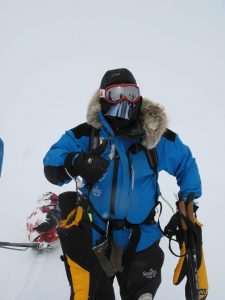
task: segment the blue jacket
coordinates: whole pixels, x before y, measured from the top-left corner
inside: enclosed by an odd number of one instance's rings
[[[0,175],[1,177],[2,165],[3,161],[4,149],[4,144],[1,138],[0,139]]]
[[[104,117],[101,112],[98,95],[94,95],[88,110],[87,123],[82,124],[73,129],[66,132],[50,149],[44,158],[45,174],[48,180],[53,183],[59,185],[67,183],[71,180],[65,171],[64,165],[66,157],[72,153],[89,152],[89,141],[92,126],[100,129],[100,140],[108,140],[107,148],[101,156],[110,162],[107,172],[103,176],[94,186],[90,194],[90,199],[94,207],[103,218],[108,219],[113,218],[122,220],[126,219],[133,224],[140,224],[141,232],[141,237],[137,247],[137,252],[148,247],[160,238],[161,234],[157,224],[147,225],[141,224],[147,217],[153,208],[155,203],[156,183],[156,175],[148,162],[144,151],[140,151],[136,153],[128,151],[131,145],[137,144],[141,144],[147,148],[151,148],[156,147],[158,158],[158,173],[163,170],[176,177],[177,183],[180,188],[180,192],[187,196],[190,192],[195,193],[196,198],[201,195],[201,182],[197,166],[189,148],[184,145],[177,134],[167,129],[167,117],[162,107],[148,100],[143,99],[140,120],[145,133],[144,136],[133,138],[116,136]],[[114,231],[113,235],[115,240],[126,248],[129,240],[130,230],[122,230]],[[117,176],[115,196],[113,203],[111,197],[113,174],[115,159],[115,149],[119,156],[119,162]],[[107,229],[105,223],[94,214],[93,221],[103,229]],[[101,237],[93,228],[93,245]]]

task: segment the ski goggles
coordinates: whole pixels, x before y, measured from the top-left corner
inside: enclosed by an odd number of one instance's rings
[[[122,100],[126,100],[132,103],[138,102],[140,99],[141,98],[139,88],[137,85],[133,84],[113,84],[115,85],[111,85],[105,89],[100,89],[100,97],[105,99],[108,103],[112,104],[116,104],[122,101]]]

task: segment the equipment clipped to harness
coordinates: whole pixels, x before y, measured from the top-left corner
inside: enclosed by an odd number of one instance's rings
[[[117,272],[121,272],[123,270],[122,265],[122,260],[123,250],[121,246],[115,242],[107,239],[102,243],[93,248],[93,250],[99,261],[102,268],[105,272],[108,277],[110,277],[114,276]],[[109,254],[109,250],[110,248],[110,252]]]
[[[189,194],[185,203],[183,195],[179,195],[179,199],[177,203],[178,211],[171,219],[165,229],[165,233],[171,240],[172,236],[176,236],[176,240],[179,244],[180,248],[180,253],[179,260],[174,272],[173,282],[176,286],[183,280],[186,275],[187,279],[185,291],[187,300],[205,300],[208,294],[208,282],[203,250],[202,243],[202,224],[197,220],[196,213],[197,208],[192,205],[195,195],[193,194]],[[172,253],[177,256],[172,250],[171,248]]]

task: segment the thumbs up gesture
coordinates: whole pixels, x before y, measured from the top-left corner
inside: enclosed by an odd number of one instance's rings
[[[88,183],[93,184],[97,182],[103,175],[106,172],[109,165],[109,161],[101,157],[101,155],[105,150],[107,145],[107,141],[105,139],[102,144],[98,147],[92,150],[88,153],[83,153],[83,152],[78,155],[74,161],[73,168],[73,172],[75,176],[80,176],[88,182]]]

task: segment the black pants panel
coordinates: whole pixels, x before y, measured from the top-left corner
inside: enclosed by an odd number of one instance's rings
[[[161,269],[163,264],[164,258],[164,254],[160,247],[158,242],[150,247],[142,251],[135,254],[132,259],[128,262],[123,271],[117,275],[117,279],[120,287],[120,292],[122,300],[132,300],[153,299],[159,286],[161,282]]]

